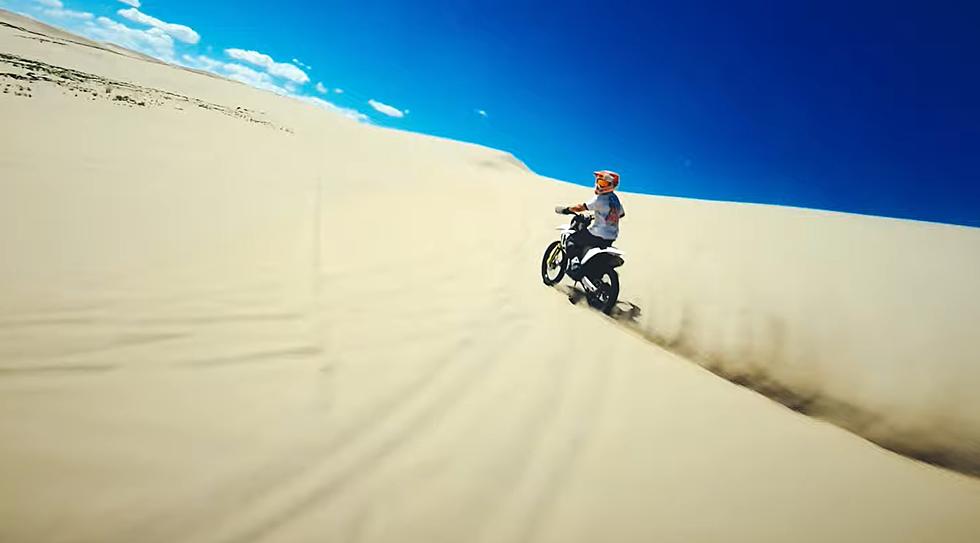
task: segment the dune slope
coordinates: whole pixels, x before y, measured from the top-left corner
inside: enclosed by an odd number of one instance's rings
[[[51,30],[20,19],[0,34],[0,185],[0,540],[7,541],[752,541],[976,541],[980,526],[980,479],[899,456],[835,425],[803,415],[706,371],[692,360],[750,384],[788,390],[830,421],[847,421],[844,412],[877,416],[866,437],[898,436],[969,463],[975,450],[975,358],[963,320],[976,314],[976,231],[788,209],[717,204],[625,195],[623,297],[635,307],[613,320],[566,301],[566,289],[545,288],[538,277],[539,257],[559,221],[549,209],[586,198],[587,190],[535,176],[506,153],[357,123],[331,112],[209,76],[89,46],[23,38]]]

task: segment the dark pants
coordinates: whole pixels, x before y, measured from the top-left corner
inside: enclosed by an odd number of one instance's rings
[[[568,254],[569,260],[575,257],[583,258],[588,249],[593,247],[606,248],[612,245],[613,241],[593,235],[586,228],[571,235],[568,241]]]

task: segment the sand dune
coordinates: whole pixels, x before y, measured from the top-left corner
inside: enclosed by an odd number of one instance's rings
[[[645,271],[632,300],[649,309],[636,327],[644,336],[699,362],[718,373],[759,390],[795,408],[837,423],[894,450],[973,473],[980,473],[980,390],[979,351],[973,338],[980,309],[980,229],[784,208],[670,200],[649,200],[650,206],[631,224],[633,233],[656,232],[656,242],[635,252],[633,262]]]
[[[0,53],[0,180],[0,541],[585,541],[976,541],[980,530],[980,480],[968,474],[980,465],[977,349],[971,337],[980,304],[980,231],[964,228],[792,209],[623,195],[629,214],[624,225],[623,309],[614,320],[567,302],[564,290],[541,286],[537,261],[560,219],[549,211],[555,204],[582,201],[588,189],[536,176],[510,155],[490,149],[356,123],[339,115],[225,80],[126,55],[0,11]],[[937,467],[880,447],[867,440],[950,467]],[[787,409],[751,387],[804,411]]]

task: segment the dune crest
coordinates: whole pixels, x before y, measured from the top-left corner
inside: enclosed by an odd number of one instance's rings
[[[782,208],[711,203],[625,194],[623,301],[617,321],[567,302],[568,287],[546,289],[537,274],[542,250],[555,237],[555,204],[581,201],[589,189],[538,177],[502,151],[354,122],[342,115],[215,77],[129,55],[0,11],[0,85],[15,90],[0,97],[0,541],[538,541],[542,542],[645,541],[975,541],[980,528],[980,479],[908,459],[716,377],[682,356],[829,421],[863,421],[852,429],[900,451],[884,438],[895,435],[968,468],[976,450],[976,353],[969,328],[977,321],[977,230]]]
[[[980,474],[980,399],[972,392],[980,386],[980,351],[973,340],[973,323],[980,319],[980,289],[971,278],[980,275],[980,230],[967,227],[768,206],[688,201],[652,198],[638,219],[642,230],[661,233],[653,243],[633,249],[634,260],[642,259],[647,271],[631,300],[650,310],[629,326],[654,342],[695,361],[718,374],[756,390],[796,410],[828,420],[884,446],[910,456],[969,473]]]

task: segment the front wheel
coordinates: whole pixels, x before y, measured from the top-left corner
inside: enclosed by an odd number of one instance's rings
[[[544,253],[541,265],[541,273],[542,279],[545,285],[552,286],[561,281],[565,274],[567,263],[565,256],[565,252],[560,241],[554,241],[549,245]]]
[[[596,276],[592,281],[597,289],[589,295],[589,301],[592,306],[606,314],[610,314],[616,305],[620,288],[618,274],[614,269],[609,269]]]

